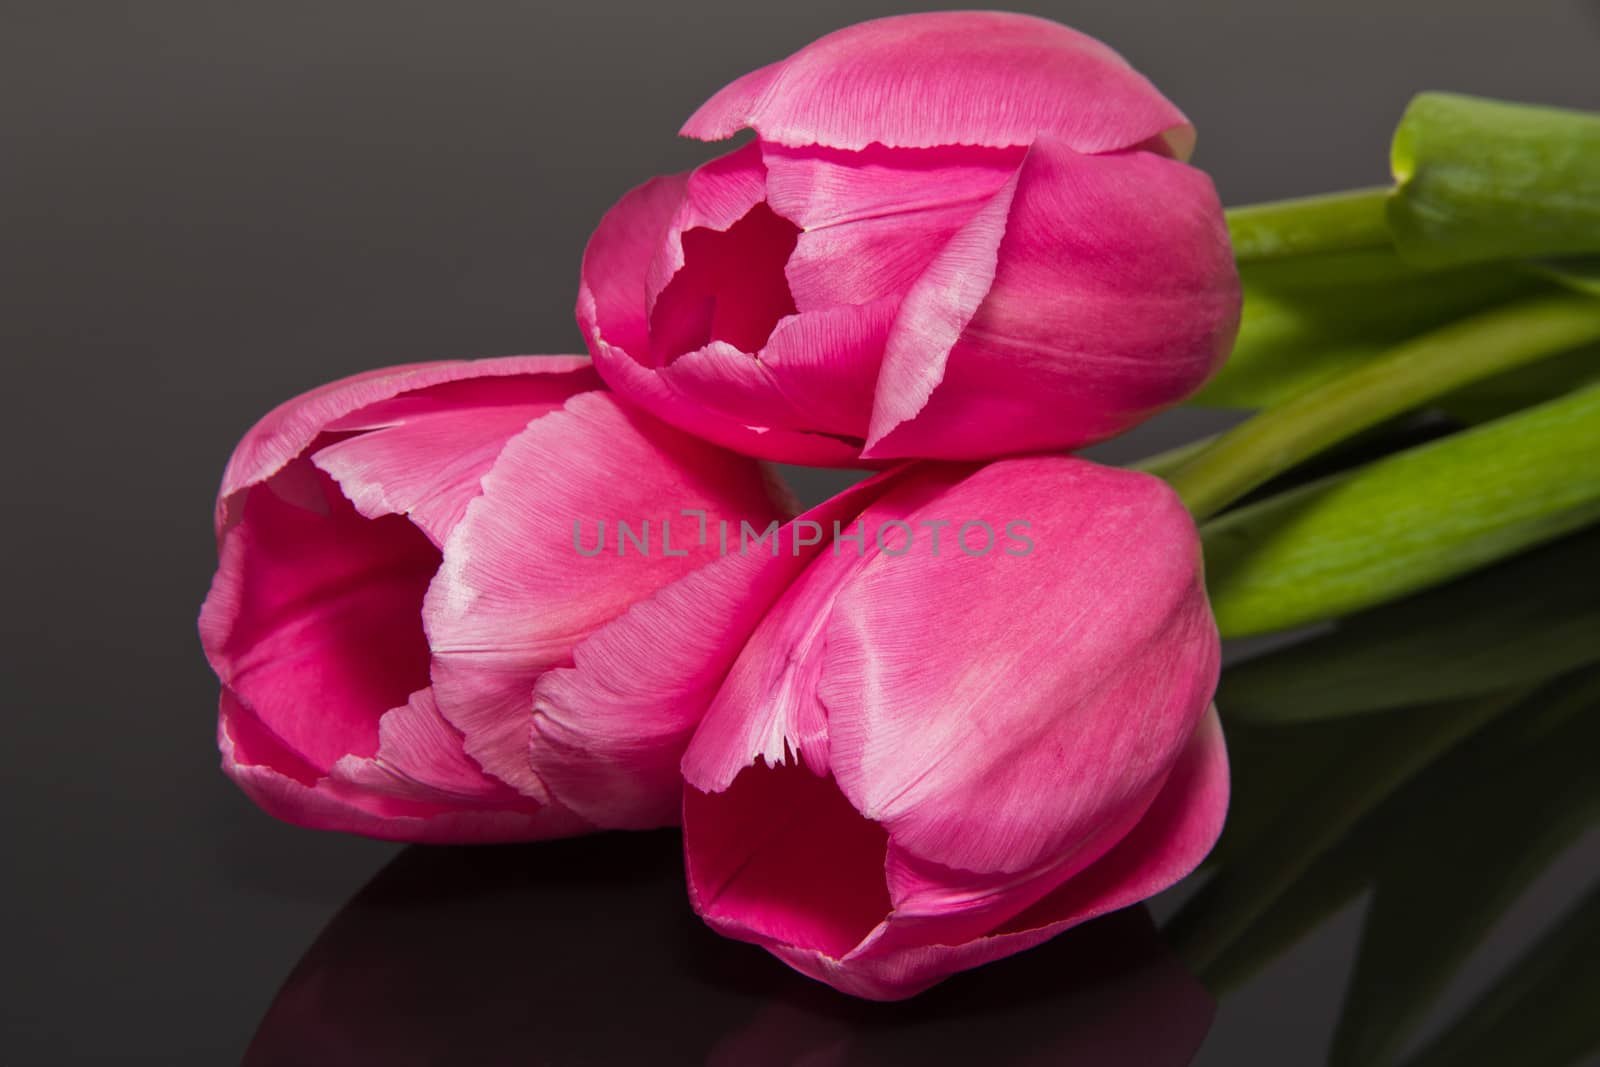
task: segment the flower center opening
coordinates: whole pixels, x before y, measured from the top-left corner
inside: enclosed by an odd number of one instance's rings
[[[704,794],[691,787],[685,791],[686,860],[689,876],[701,894],[705,918],[722,921],[804,949],[815,949],[835,959],[847,954],[887,916],[892,906],[885,878],[888,832],[855,811],[831,777],[818,777],[803,765],[769,767],[762,761],[743,771],[723,794]]]
[[[429,682],[429,651],[420,616],[426,589],[440,563],[440,551],[403,516],[362,517],[332,479],[300,457],[264,484],[251,487],[244,503],[241,533],[248,559],[240,566],[239,611],[225,647],[236,668],[231,687],[286,747],[321,775],[344,755],[370,756],[377,751],[379,719]]]
[[[798,311],[783,270],[797,242],[801,230],[760,202],[724,232],[698,226],[681,234],[684,263],[659,295],[651,315],[650,333],[653,358],[660,367],[713,341],[723,341],[749,354],[759,353],[779,320]]]

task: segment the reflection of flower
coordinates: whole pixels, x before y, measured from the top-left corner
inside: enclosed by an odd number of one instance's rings
[[[893,1006],[848,1002],[737,944],[718,938],[684,912],[681,896],[681,850],[675,833],[648,833],[493,849],[412,848],[399,855],[337,913],[289,974],[261,1021],[244,1061],[246,1067],[302,1067],[307,1064],[656,1064],[886,1067],[919,1061],[978,1060],[999,1067],[1073,1063],[1110,1067],[1175,1067],[1188,1061],[1207,1030],[1214,1006],[1206,991],[1173,958],[1140,908],[1088,923],[1044,948],[908,1003]]]

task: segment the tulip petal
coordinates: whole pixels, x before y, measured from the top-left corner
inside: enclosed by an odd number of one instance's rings
[[[422,615],[433,651],[432,680],[440,711],[466,738],[466,749],[487,771],[529,796],[548,798],[529,761],[533,685],[542,672],[571,664],[574,646],[640,600],[706,562],[716,547],[689,538],[697,523],[681,515],[682,509],[703,509],[708,522],[749,520],[759,526],[782,517],[768,472],[758,463],[727,453],[626,408],[608,394],[584,393],[569,400],[564,409],[535,421],[508,443],[444,547],[444,561],[427,595]],[[606,551],[586,556],[602,521],[614,536]],[[647,538],[648,550],[623,542],[619,522]],[[673,555],[666,554],[661,521],[673,520]]]
[[[667,268],[654,266],[685,196],[688,174],[654,178],[628,192],[604,215],[586,246],[582,263],[577,316],[600,372],[609,381],[608,366],[619,361],[644,361],[650,354],[649,321],[650,293],[659,291],[682,261]],[[661,270],[660,284],[651,289],[654,270]]]
[[[1024,155],[1021,149],[948,148],[895,151],[877,145],[860,152],[761,145],[766,171],[766,198],[773,211],[796,224],[802,231],[784,269],[795,304],[802,311],[904,296],[942,247],[1007,181]]]
[[[901,930],[898,937],[886,935],[905,920],[896,914],[860,948],[842,957],[796,946],[812,943],[794,940],[770,949],[797,970],[846,992],[876,1000],[897,1000],[917,994],[948,976],[1034,947],[1074,926],[1146,899],[1175,883],[1198,867],[1220,834],[1228,802],[1228,767],[1220,724],[1213,707],[1204,716],[1151,806],[1131,831],[1102,858],[987,935],[964,940],[935,941]]]
[[[507,441],[535,418],[559,408],[569,396],[602,384],[589,366],[578,372],[521,376],[489,382],[482,379],[460,381],[401,396],[357,411],[326,426],[330,432],[360,431],[315,451],[311,461],[334,478],[362,516],[406,515],[439,547],[479,491],[479,483]]]
[[[370,758],[346,756],[333,767],[330,777],[338,785],[374,794],[452,809],[471,807],[537,810],[537,805],[488,775],[465,753],[463,735],[441,716],[430,687],[414,693],[406,704],[387,712],[380,723],[378,751]]]
[[[654,302],[651,321],[652,363],[664,367],[682,355],[713,342],[724,342],[745,353],[759,353],[779,321],[797,310],[783,275],[783,267],[794,247],[798,230],[761,203],[724,231],[697,228],[683,233],[684,263]]]
[[[1020,1067],[1192,1067],[1216,1012],[1215,1000],[1168,946],[1142,906],[1076,930],[1048,950],[948,989],[905,1011],[839,1006],[826,998],[776,997],[751,1026],[720,1043],[707,1067],[733,1067],[770,1061],[772,1048],[784,1049],[783,1062],[811,1067],[922,1062],[1005,1064]],[[881,994],[873,999],[897,999],[906,993]]]
[[[1055,138],[1040,138],[1013,178],[950,242],[908,294],[886,348],[865,456],[968,458],[1004,453],[1076,448],[1112,435],[1191,394],[1223,362],[1237,328],[1240,294],[1221,208],[1209,178],[1188,166],[1145,152],[1085,157]]]
[[[786,945],[806,945],[823,957],[843,957],[887,915],[891,906],[881,877],[887,840],[882,828],[858,816],[828,778],[818,777],[802,765],[760,766],[741,774],[723,794],[708,794],[692,787],[685,791],[684,822],[696,828],[692,843],[686,839],[686,868],[690,898],[697,913],[722,933],[776,950]]]
[[[857,305],[847,305],[799,313],[780,322],[759,357],[797,415],[791,428],[861,440],[870,417],[871,401],[883,349],[894,320],[896,299],[888,298]]]
[[[347,377],[312,390],[283,403],[257,422],[236,447],[226,468],[219,491],[217,525],[219,537],[228,517],[228,502],[238,491],[266,480],[306,450],[330,424],[358,410],[408,392],[464,379],[530,374],[558,374],[581,371],[590,364],[586,358],[574,356],[521,356],[493,359],[432,362],[384,368]]]
[[[372,794],[340,789],[329,779],[319,777],[280,745],[250,709],[224,688],[219,714],[218,743],[224,772],[266,813],[283,821],[313,829],[352,833],[388,840],[437,843],[502,842],[561,836],[576,832],[571,815],[552,808],[457,810],[400,802]]]
[[[748,417],[725,416],[684,396],[689,386],[674,388],[651,364],[650,326],[647,312],[650,266],[665,241],[685,195],[686,177],[651,181],[627,194],[602,220],[585,251],[577,314],[600,375],[618,393],[665,421],[725,447],[752,456],[819,465],[846,465],[856,461],[860,446],[822,433],[799,432],[752,425]],[[745,367],[735,388],[766,392],[766,386],[752,368]],[[681,377],[695,377],[694,352],[674,360],[674,366],[689,358],[691,366],[679,372]],[[787,412],[787,408],[770,397],[763,401]]]
[[[658,381],[675,395],[687,409],[699,409],[708,414],[765,426],[791,426],[799,420],[798,414],[767,366],[752,355],[718,339],[697,350],[683,354],[657,372]]]
[[[556,799],[603,826],[633,828],[677,824],[681,814],[681,761],[687,743],[749,637],[790,583],[815,557],[828,552],[833,521],[846,519],[877,491],[865,482],[808,512],[757,544],[754,529],[746,539],[738,529],[706,531],[720,558],[643,600],[576,646],[571,667],[546,672],[536,685],[531,763]],[[750,751],[733,744],[743,765],[750,763]]]
[[[1219,836],[1229,799],[1229,772],[1220,723],[1214,706],[1208,709],[1160,790],[1126,836],[1113,841],[1102,838],[1100,848],[1078,850],[1022,879],[963,871],[928,862],[893,846],[888,853],[887,876],[895,914],[857,953],[862,958],[887,957],[905,949],[935,944],[960,944],[998,928],[1005,936],[1047,925],[1052,933],[1146,898],[1178,881],[1200,863]]]
[[[858,151],[875,142],[898,149],[951,145],[1011,146],[1029,144],[1040,132],[1061,138],[1080,152],[1102,152],[1138,146],[1161,138],[1183,159],[1193,147],[1193,131],[1181,113],[1119,55],[1095,39],[1046,19],[1000,12],[941,12],[884,18],[860,23],[824,36],[785,59],[741,77],[717,93],[687,121],[680,133],[702,140],[721,140],[744,128],[754,129],[762,140],[792,146],[817,145]]]
[[[661,380],[687,405],[734,420],[755,422],[775,430],[831,435],[860,443],[870,416],[872,392],[885,340],[894,320],[894,304],[887,299],[861,307],[843,306],[791,315],[779,322],[759,356],[752,356],[720,341],[683,355],[658,371]]]
[[[1026,937],[1043,931],[1045,938],[1066,928],[1141,901],[1177,883],[1201,864],[1220,835],[1229,802],[1229,767],[1221,724],[1215,706],[1208,708],[1154,802],[1134,828],[1094,865],[1006,924],[995,934],[996,939]]]
[[[702,164],[685,177],[677,203],[653,246],[645,250],[647,267],[645,293],[652,324],[656,323],[657,307],[662,294],[687,264],[692,248],[685,249],[686,236],[692,233],[701,237],[727,233],[765,202],[765,168],[758,145],[750,144]],[[749,249],[726,248],[727,259],[738,260],[738,253]],[[702,251],[713,257],[720,250],[716,245]],[[737,283],[741,278],[736,274],[727,280]],[[749,234],[750,239],[759,239],[759,234]]]
[[[815,519],[828,546],[768,610],[731,669],[686,752],[681,769],[686,783],[704,793],[719,793],[728,789],[742,772],[763,760],[767,768],[803,761],[815,776],[828,773],[827,714],[816,696],[823,628],[840,585],[859,570],[876,550],[874,532],[884,520],[899,518],[907,508],[903,495],[894,492],[905,480],[906,467],[857,484],[801,519]]]
[[[828,710],[830,765],[843,793],[865,817],[884,824],[899,848],[934,863],[972,872],[1024,872],[1082,851],[1094,857],[1121,838],[1149,805],[1208,703],[1218,678],[1219,640],[1206,603],[1195,526],[1175,494],[1156,478],[1067,458],[1041,457],[991,463],[941,493],[934,503],[913,512],[912,521],[986,522],[996,532],[1023,520],[1034,548],[1026,555],[956,551],[914,558],[878,555],[838,594],[827,629],[817,697]],[[981,530],[957,530],[958,544],[984,544]]]
[[[281,469],[264,484],[246,489],[234,505],[239,517],[223,535],[219,566],[199,619],[202,642],[217,676],[257,713],[284,747],[322,774],[345,754],[370,755],[377,750],[380,717],[428,683],[428,653],[419,615],[425,591],[439,563],[439,552],[413,525],[396,515],[370,521],[359,516],[330,479],[302,458]]]
[[[782,597],[753,636],[707,712],[705,723],[687,752],[682,768],[686,781],[701,791],[718,792],[728,789],[742,772],[758,760],[773,768],[803,761],[816,776],[828,773],[827,713],[815,696],[822,626],[836,592],[835,584],[861,564],[853,555],[829,552]]]
[[[1046,937],[1083,921],[1145,899],[1182,879],[1207,855],[1220,833],[1229,800],[1229,772],[1220,723],[1214,706],[1208,709],[1155,798],[1128,833],[1101,852],[1080,850],[1024,879],[978,875],[927,862],[891,846],[886,870],[895,914],[857,953],[860,958],[886,957],[904,949],[937,944],[960,944],[997,928],[1002,938],[1048,926]]]

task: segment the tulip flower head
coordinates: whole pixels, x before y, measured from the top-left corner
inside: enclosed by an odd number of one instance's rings
[[[910,996],[952,973],[1029,947],[1077,923],[1148,897],[1194,869],[1219,834],[1229,792],[1226,759],[1211,699],[1219,670],[1219,641],[1204,590],[1198,536],[1176,495],[1155,478],[1060,456],[1001,460],[986,466],[922,465],[891,472],[858,490],[860,546],[839,542],[811,562],[755,628],[683,757],[686,866],[692,903],[715,930],[764,946],[800,971],[856,995],[882,1000]]]
[[[713,142],[752,129],[755,140],[684,175],[655,179],[625,196],[602,221],[586,251],[577,313],[600,373],[615,390],[674,424],[751,455],[798,463],[841,465],[909,458],[973,459],[1082,446],[1115,434],[1191,394],[1221,365],[1237,328],[1240,293],[1221,208],[1209,178],[1185,164],[1195,134],[1180,112],[1115,52],[1085,35],[1044,19],[996,12],[950,12],[880,19],[840,30],[723,88],[689,119],[682,133]]]
[[[712,552],[683,520],[677,549],[662,551],[660,519],[689,509],[712,521],[777,522],[785,512],[767,470],[618,404],[582,357],[521,357],[392,368],[342,380],[289,401],[263,419],[239,444],[224,474],[216,518],[220,562],[199,621],[205,651],[223,686],[217,734],[225,771],[267,812],[294,823],[394,839],[448,841],[533,839],[602,828],[675,824],[682,790],[676,764],[706,700],[683,696],[705,679],[672,673],[684,623],[660,604],[644,625],[630,613],[707,562]],[[615,640],[618,629],[665,664],[627,705],[550,704],[536,723],[534,692],[544,686],[604,688],[614,675],[608,662],[586,657],[590,640]],[[657,522],[654,551],[577,552],[576,523]],[[595,769],[627,784],[600,794],[551,785]]]

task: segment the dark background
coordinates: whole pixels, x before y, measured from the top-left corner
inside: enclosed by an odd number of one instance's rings
[[[210,501],[228,449],[254,418],[294,392],[359,369],[414,360],[582,349],[572,317],[578,258],[590,228],[617,195],[655,172],[689,167],[712,150],[673,138],[678,123],[723,82],[852,20],[939,5],[874,3],[408,3],[343,1],[242,6],[198,2],[7,4],[0,34],[0,200],[4,469],[5,852],[4,1061],[23,1064],[104,1060],[218,1064],[236,1060],[279,983],[331,913],[396,851],[383,844],[292,830],[255,811],[218,773],[213,738],[215,687],[200,654],[193,623],[213,565]],[[1103,37],[1147,73],[1200,127],[1199,155],[1229,204],[1383,182],[1389,133],[1411,93],[1432,87],[1589,108],[1600,107],[1600,9],[1579,0],[1376,2],[1082,0],[1015,5]],[[1336,925],[1223,1012],[1201,1063],[1304,1062],[1326,1033],[1349,949]],[[1192,435],[1204,419],[1169,418],[1114,455]],[[801,487],[813,496],[839,480],[818,476]]]

